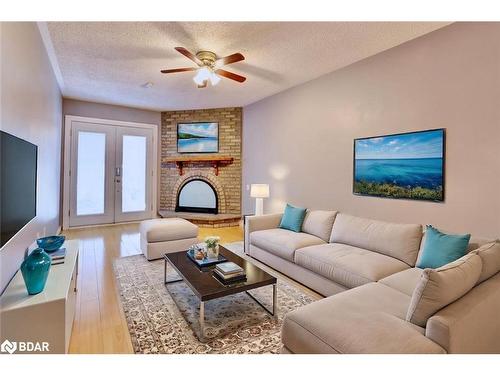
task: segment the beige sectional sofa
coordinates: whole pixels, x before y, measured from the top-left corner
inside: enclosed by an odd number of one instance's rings
[[[288,314],[284,320],[282,330],[283,353],[500,353],[500,273],[500,243],[495,246],[493,256],[485,258],[472,254],[470,258],[442,270],[423,270],[415,267],[424,235],[420,224],[398,224],[357,217],[342,213],[320,210],[307,212],[302,228],[302,232],[298,233],[278,228],[282,214],[247,217],[245,228],[245,252],[253,257],[327,297]],[[471,285],[463,287],[453,294],[455,285],[460,283],[467,273],[475,273],[469,277]],[[473,239],[468,248],[472,251],[491,241]],[[427,308],[428,317],[416,319],[416,314]],[[488,275],[479,278],[478,268]]]

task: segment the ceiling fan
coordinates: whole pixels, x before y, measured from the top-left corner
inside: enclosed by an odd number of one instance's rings
[[[197,73],[193,79],[199,88],[207,87],[208,81],[213,85],[217,85],[220,81],[222,77],[229,78],[242,84],[246,79],[246,77],[221,69],[223,66],[244,60],[244,56],[240,53],[236,53],[222,58],[217,58],[216,54],[210,51],[200,51],[195,54],[182,47],[175,47],[176,50],[197,64],[197,67],[191,67],[161,70],[161,73],[174,73],[190,71],[197,71]]]

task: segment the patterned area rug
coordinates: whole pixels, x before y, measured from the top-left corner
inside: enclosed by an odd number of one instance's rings
[[[199,311],[199,301],[184,282],[170,284],[167,291],[163,282],[164,260],[149,262],[141,254],[117,259],[114,264],[115,275],[118,283],[121,300],[135,352],[144,354],[153,353],[225,353],[229,354],[258,353],[279,353],[281,345],[280,332],[283,316],[288,312],[310,303],[315,299],[282,280],[278,279],[278,314],[277,319],[272,318],[256,303],[244,293],[209,301],[205,305],[205,335],[208,339],[206,343],[201,343],[193,330],[199,331],[198,315]],[[266,286],[250,292],[269,308],[272,302],[272,286]],[[168,280],[178,278],[174,270],[169,266]]]

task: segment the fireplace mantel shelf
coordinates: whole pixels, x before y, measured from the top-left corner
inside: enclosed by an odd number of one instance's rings
[[[211,163],[215,171],[215,175],[218,176],[219,172],[219,166],[228,165],[233,163],[234,159],[233,157],[217,155],[209,156],[211,155],[206,155],[202,156],[190,156],[170,157],[162,158],[162,163],[175,163],[179,171],[179,175],[183,176],[184,172],[184,163]]]

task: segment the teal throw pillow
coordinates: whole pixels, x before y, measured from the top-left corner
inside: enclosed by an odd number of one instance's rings
[[[295,207],[291,205],[287,204],[279,226],[279,228],[290,230],[296,232],[300,232],[302,227],[303,222],[306,214],[306,209],[304,208]]]
[[[425,240],[421,256],[416,266],[419,268],[430,268],[435,269],[454,261],[466,255],[471,234],[459,235],[446,234],[427,224],[427,228],[425,234]]]

